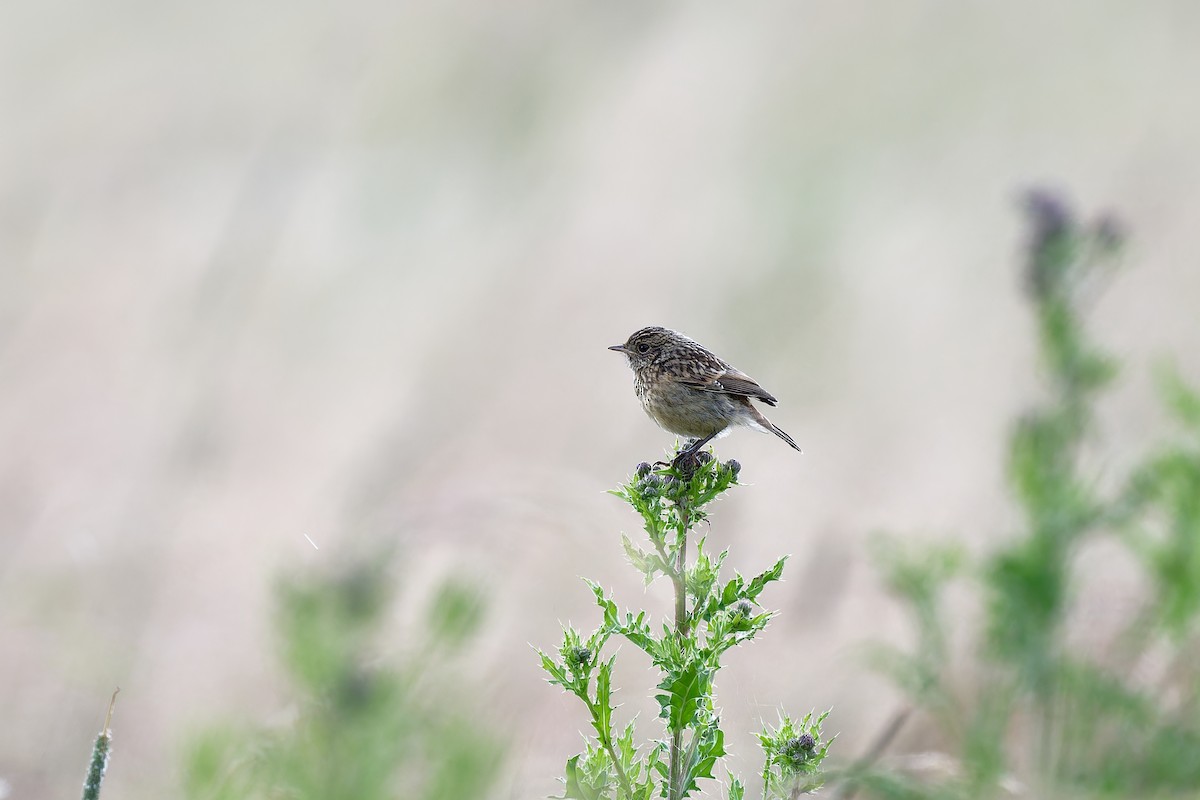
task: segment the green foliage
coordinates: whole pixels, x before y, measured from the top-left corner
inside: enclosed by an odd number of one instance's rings
[[[940,612],[941,593],[948,582],[962,573],[966,562],[966,554],[956,545],[936,545],[923,547],[879,537],[875,542],[877,558],[883,566],[888,587],[906,603],[914,619],[919,646],[910,654],[880,644],[871,650],[871,662],[930,710],[948,711],[952,700],[945,691],[943,673],[948,657],[944,625]]]
[[[1192,630],[1200,608],[1200,394],[1188,387],[1173,371],[1163,371],[1160,382],[1168,405],[1187,434],[1178,441],[1162,447],[1134,472],[1123,497],[1129,543],[1141,559],[1152,579],[1156,594],[1153,616],[1176,640],[1184,640]]]
[[[102,729],[95,739],[91,758],[82,791],[82,800],[98,800],[104,776],[110,759],[112,737],[110,726],[118,690],[114,691],[110,701]]]
[[[1044,789],[1044,795],[1084,798],[1190,796],[1200,791],[1200,728],[1195,691],[1200,675],[1190,656],[1196,645],[1200,590],[1200,396],[1173,372],[1164,372],[1160,381],[1165,402],[1185,431],[1180,439],[1152,449],[1115,490],[1106,491],[1085,465],[1094,461],[1094,404],[1117,373],[1117,365],[1090,340],[1084,323],[1087,300],[1113,266],[1121,238],[1111,219],[1083,225],[1055,195],[1038,191],[1028,196],[1031,230],[1024,282],[1037,322],[1046,382],[1045,400],[1019,417],[1010,440],[1008,477],[1024,518],[1022,534],[965,570],[962,553],[939,546],[924,549],[888,544],[879,551],[889,585],[913,616],[918,636],[912,653],[876,648],[875,660],[958,746],[954,775],[926,781],[875,767],[862,768],[851,778],[863,793],[884,799],[1001,797],[1012,777]],[[1076,567],[1081,544],[1103,539],[1124,542],[1145,568],[1152,595],[1129,628],[1116,636],[1103,659],[1087,659],[1070,651],[1065,627],[1079,584],[1089,578]],[[981,595],[985,614],[973,669],[978,684],[967,696],[953,688],[940,599],[946,582],[960,577]],[[1151,646],[1167,666],[1163,682],[1149,686],[1135,674]]]
[[[799,794],[814,791],[821,786],[819,769],[835,737],[822,741],[821,725],[828,716],[829,711],[816,716],[811,712],[797,723],[786,715],[782,716],[778,727],[774,729],[769,728],[758,735],[765,757],[763,774],[765,800],[789,800]]]
[[[284,665],[293,685],[295,720],[280,728],[227,726],[204,732],[190,748],[185,777],[186,796],[198,800],[237,800],[286,797],[298,800],[411,798],[415,800],[457,800],[482,797],[494,780],[502,752],[498,743],[451,693],[457,688],[443,675],[455,649],[472,636],[481,622],[482,606],[479,594],[454,580],[437,589],[412,658],[394,666],[380,664],[371,652],[390,602],[389,559],[376,556],[352,563],[334,575],[292,580],[281,586],[278,618]]]
[[[757,600],[769,583],[780,580],[786,557],[749,579],[737,574],[723,582],[720,574],[728,552],[712,557],[704,550],[704,538],[696,538],[694,562],[687,562],[689,538],[697,523],[707,518],[707,505],[735,484],[741,467],[736,461],[719,463],[703,452],[696,463],[656,470],[640,463],[632,480],[614,492],[640,515],[649,545],[641,546],[624,537],[622,543],[629,560],[648,584],[665,576],[675,589],[675,617],[656,631],[646,611],[622,613],[603,587],[588,580],[602,617],[599,626],[587,636],[567,625],[556,657],[537,651],[550,683],[577,697],[588,710],[595,736],[586,743],[584,752],[567,760],[562,800],[647,800],[653,796],[679,800],[699,790],[701,781],[714,779],[716,767],[727,751],[714,696],[714,683],[724,652],[753,638],[765,628],[773,614],[758,609]],[[602,661],[600,655],[614,635],[645,651],[662,676],[655,693],[665,736],[639,749],[634,743],[634,724],[630,721],[618,736],[613,728],[612,673],[616,655]],[[763,778],[774,791],[788,785],[794,796],[821,786],[820,766],[831,742],[821,740],[821,724],[828,715],[809,716],[796,726],[786,716],[780,729],[762,735],[767,761]],[[744,799],[744,784],[731,776],[728,789],[731,800]],[[787,742],[805,737],[817,744],[801,752]]]
[[[94,743],[92,756],[84,784],[82,796],[83,800],[98,800],[103,779],[108,763],[110,754],[111,736],[107,730],[97,735]]]

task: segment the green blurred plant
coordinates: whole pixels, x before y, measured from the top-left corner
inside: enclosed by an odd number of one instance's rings
[[[119,689],[114,691],[109,703],[102,729],[95,739],[88,771],[83,785],[82,800],[98,800],[101,788],[111,754],[111,743],[112,739],[111,722]]]
[[[713,687],[725,651],[752,639],[765,628],[774,613],[760,609],[757,599],[768,584],[780,579],[787,556],[749,580],[738,574],[722,583],[719,573],[729,551],[710,557],[703,536],[695,539],[696,558],[689,564],[688,547],[696,525],[707,519],[707,506],[735,484],[741,467],[736,461],[717,462],[705,451],[696,460],[656,470],[648,463],[639,464],[632,480],[612,493],[626,501],[642,519],[650,547],[644,548],[623,536],[627,558],[648,584],[664,576],[674,587],[674,618],[656,633],[646,611],[622,613],[600,585],[587,581],[603,616],[600,625],[587,636],[566,625],[557,658],[539,650],[540,661],[551,682],[578,698],[586,706],[594,731],[582,753],[567,760],[563,798],[578,800],[649,800],[652,796],[680,800],[697,791],[701,780],[714,778],[714,770],[726,752]],[[820,766],[832,743],[820,730],[827,715],[809,715],[797,723],[783,715],[779,728],[758,735],[765,753],[763,797],[793,799],[822,785]],[[646,653],[661,676],[656,695],[665,736],[644,746],[636,745],[633,721],[618,729],[614,720],[612,677],[616,656],[602,657],[611,637],[620,636]],[[731,776],[727,792],[730,800],[742,800],[745,789],[740,780]]]
[[[917,647],[910,653],[876,648],[875,660],[959,748],[956,773],[940,780],[923,780],[877,767],[864,768],[851,778],[851,786],[882,798],[983,798],[1008,794],[1018,774],[1042,796],[1153,797],[1200,791],[1200,722],[1195,693],[1200,677],[1193,660],[1200,609],[1200,396],[1169,370],[1162,377],[1163,394],[1185,434],[1152,450],[1117,489],[1105,491],[1093,470],[1094,404],[1116,374],[1117,364],[1089,339],[1084,322],[1087,302],[1114,267],[1123,236],[1111,217],[1084,225],[1054,193],[1036,190],[1025,197],[1031,231],[1025,267],[1025,288],[1035,314],[1047,384],[1045,400],[1018,418],[1010,440],[1008,476],[1024,518],[1023,532],[996,552],[971,565],[959,549],[942,545],[923,548],[886,543],[880,558],[889,585],[910,611],[917,631]],[[1115,638],[1104,661],[1085,658],[1068,647],[1066,622],[1076,590],[1090,577],[1076,567],[1081,544],[1104,538],[1125,542],[1144,566],[1153,595],[1132,624]],[[973,665],[978,685],[967,693],[954,686],[940,606],[946,582],[959,577],[984,600],[984,622]],[[1154,644],[1167,666],[1162,684],[1148,684],[1136,674]]]
[[[391,599],[388,558],[377,554],[348,564],[335,574],[292,579],[282,585],[277,625],[281,635],[283,661],[294,692],[295,718],[279,728],[226,726],[207,731],[190,747],[185,774],[186,796],[195,800],[243,800],[256,798],[390,800],[463,800],[483,797],[494,781],[503,752],[499,742],[455,695],[464,688],[444,675],[454,650],[470,638],[481,623],[482,603],[479,595],[458,581],[447,582],[435,593],[423,633],[418,635],[410,656],[397,664],[381,664],[371,652]]]

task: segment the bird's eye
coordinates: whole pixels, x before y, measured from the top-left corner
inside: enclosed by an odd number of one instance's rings
[[[650,346],[646,343],[642,343],[637,346],[637,348],[640,353],[645,353],[650,350]]]

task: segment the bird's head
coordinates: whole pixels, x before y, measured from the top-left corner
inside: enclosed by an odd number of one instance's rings
[[[618,345],[611,346],[607,349],[623,353],[628,357],[630,366],[636,370],[655,361],[663,351],[671,348],[671,346],[686,339],[674,331],[659,326],[651,326],[639,330],[630,335],[625,343]]]

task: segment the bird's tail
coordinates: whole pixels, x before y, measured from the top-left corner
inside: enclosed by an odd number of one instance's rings
[[[769,431],[777,436],[798,452],[803,452],[790,435],[779,427],[775,425],[756,409],[747,404],[751,411],[754,421],[753,426],[765,431]]]
[[[773,424],[770,424],[769,430],[780,438],[793,448],[799,452],[803,452],[793,439],[789,434]]]

